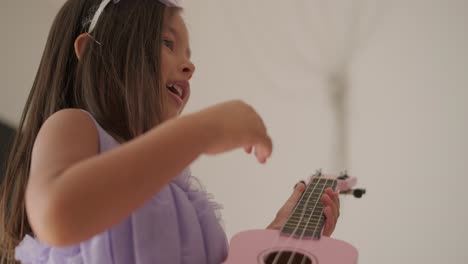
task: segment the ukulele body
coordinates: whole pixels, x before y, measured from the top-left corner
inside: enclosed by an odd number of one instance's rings
[[[355,247],[348,243],[343,241],[326,237],[321,237],[320,239],[304,238],[301,239],[281,234],[276,230],[251,230],[238,233],[231,239],[229,255],[224,264],[292,264],[296,263],[307,264],[357,264],[358,252]],[[286,252],[281,256],[275,256],[281,251]],[[294,261],[289,262],[291,255]],[[276,262],[273,261],[276,257]],[[297,252],[292,254],[290,252]],[[305,260],[307,258],[309,262]]]
[[[321,198],[325,189],[329,187],[335,190],[348,191],[356,184],[356,177],[350,177],[345,173],[337,177],[323,175],[319,170],[309,181],[304,192],[281,230],[254,230],[246,231],[236,234],[231,240],[229,254],[224,264],[357,264],[358,258],[358,252],[355,247],[344,241],[321,236],[325,220]]]

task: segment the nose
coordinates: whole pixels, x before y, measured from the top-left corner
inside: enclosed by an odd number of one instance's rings
[[[188,60],[188,61],[182,64],[181,66],[181,70],[185,77],[186,76],[189,80],[193,75],[193,74],[195,71],[195,66],[192,62]]]

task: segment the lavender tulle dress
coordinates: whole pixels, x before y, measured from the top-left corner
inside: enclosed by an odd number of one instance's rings
[[[227,239],[216,213],[216,204],[208,199],[208,195],[200,188],[196,188],[195,184],[196,180],[187,168],[169,184],[154,196],[150,200],[121,223],[88,240],[73,246],[65,248],[56,248],[47,246],[31,236],[26,236],[16,249],[15,254],[16,259],[25,264],[138,264],[183,264],[187,263],[196,264],[218,264],[224,261],[227,255]],[[98,131],[100,143],[100,153],[119,146],[118,142],[105,132],[93,118]]]

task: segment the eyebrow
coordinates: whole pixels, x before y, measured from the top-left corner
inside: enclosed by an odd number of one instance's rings
[[[171,33],[178,36],[179,35],[176,29],[172,27],[168,26],[164,26],[164,27],[163,29],[170,32]]]
[[[178,32],[175,28],[168,26],[164,26],[163,30],[169,31],[171,33],[177,37],[181,38],[180,37],[180,36]],[[192,52],[190,48],[187,48],[186,53],[186,55],[189,57],[187,58],[191,58]]]

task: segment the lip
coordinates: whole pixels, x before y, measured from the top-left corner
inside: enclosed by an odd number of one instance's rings
[[[180,100],[184,102],[189,95],[190,91],[190,84],[188,81],[184,80],[180,80],[178,81],[173,81],[167,82],[167,84],[171,84],[179,86],[181,89],[182,87],[182,94],[180,97],[176,95],[171,92],[171,94],[178,98]]]
[[[176,101],[179,106],[180,106],[184,103],[183,102],[182,98],[175,94],[170,91],[167,92],[170,94],[170,98],[171,97]]]

